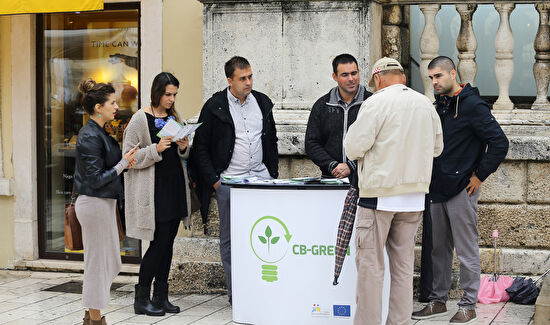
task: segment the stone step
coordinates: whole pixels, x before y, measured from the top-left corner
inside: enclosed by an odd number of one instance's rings
[[[520,275],[540,275],[546,270],[550,268],[550,261],[547,257],[550,256],[550,250],[518,249],[503,248],[497,250],[497,274]],[[494,272],[494,250],[491,248],[480,248],[481,272],[490,274]],[[416,245],[415,250],[415,271],[419,271],[420,267],[421,247]],[[459,271],[459,262],[455,255],[453,262],[453,271]]]
[[[220,262],[219,239],[210,237],[177,237],[174,243],[173,263],[176,262],[191,262],[195,261],[200,262]]]
[[[520,275],[534,275],[541,274],[546,270],[550,268],[550,262],[547,258],[550,254],[550,250],[517,249],[503,248],[497,250],[497,273],[501,274]],[[219,239],[212,237],[177,237],[174,246],[174,262],[178,263],[187,262],[220,262],[219,243]],[[481,269],[482,273],[493,273],[494,269],[494,250],[490,248],[480,248]],[[420,268],[421,247],[416,245],[415,250],[415,271],[419,272]],[[458,271],[460,266],[455,256],[453,263],[453,270]]]
[[[178,262],[173,261],[172,268],[169,281],[170,285],[170,292],[175,294],[198,293],[226,293],[225,276],[221,262],[182,261]],[[459,284],[459,277],[457,272],[452,273],[451,288],[449,294],[450,299],[459,299],[462,294]],[[420,277],[419,273],[415,273],[413,279],[415,296],[418,296],[420,281]]]
[[[544,277],[540,293],[535,304],[535,314],[534,325],[545,325],[550,324],[550,280]]]
[[[180,262],[173,261],[169,280],[170,288],[170,292],[175,294],[194,293],[226,293],[225,276],[221,262],[184,261]]]

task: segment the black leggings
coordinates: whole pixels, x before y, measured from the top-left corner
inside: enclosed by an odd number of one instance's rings
[[[173,246],[176,235],[177,235],[180,219],[170,221],[161,223],[155,223],[154,240],[150,242],[150,244],[142,260],[139,273],[139,284],[145,286],[150,286],[154,278],[157,284],[167,283],[173,254]]]

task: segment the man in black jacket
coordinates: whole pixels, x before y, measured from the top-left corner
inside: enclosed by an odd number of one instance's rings
[[[469,324],[475,321],[476,317],[475,309],[480,280],[480,263],[477,224],[478,219],[477,208],[480,187],[487,177],[496,170],[507,154],[509,144],[507,138],[492,114],[486,102],[482,100],[477,89],[469,84],[459,84],[456,79],[455,65],[449,57],[440,56],[431,61],[428,67],[429,73],[435,92],[439,94],[436,99],[436,109],[440,117],[443,131],[444,148],[442,154],[434,160],[430,191],[433,247],[432,252],[433,274],[433,290],[430,296],[430,302],[424,309],[413,313],[413,319],[426,319],[447,314],[446,303],[451,283],[451,272],[454,247],[460,262],[460,286],[465,291],[458,304],[460,309],[450,320],[450,324]]]
[[[353,177],[356,173],[356,163],[346,158],[343,141],[349,127],[355,120],[360,107],[364,100],[368,98],[372,93],[359,83],[359,71],[356,59],[351,54],[340,54],[334,58],[332,63],[333,71],[332,77],[337,83],[337,87],[332,88],[328,93],[317,100],[313,106],[308,121],[305,137],[305,150],[310,159],[320,168],[323,177],[338,178]],[[354,183],[355,179],[349,179]]]
[[[229,299],[231,303],[231,256],[229,188],[220,182],[221,176],[257,176],[263,178],[278,178],[278,154],[276,130],[272,112],[273,103],[265,94],[252,90],[252,71],[249,63],[245,58],[236,56],[225,63],[225,72],[229,87],[213,95],[203,106],[198,121],[204,123],[197,129],[193,142],[192,167],[201,203],[201,213],[205,222],[212,191],[216,191],[220,221],[220,251],[227,282]]]

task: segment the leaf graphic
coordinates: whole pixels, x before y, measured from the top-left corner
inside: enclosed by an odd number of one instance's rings
[[[265,232],[266,237],[269,237],[267,238],[271,237],[272,233],[272,231],[270,227],[268,226],[267,225]]]
[[[271,244],[275,244],[279,241],[280,237],[278,235],[277,237],[273,237],[271,240]]]
[[[265,238],[262,236],[258,236],[259,240],[263,243],[266,244],[267,242],[266,238]]]

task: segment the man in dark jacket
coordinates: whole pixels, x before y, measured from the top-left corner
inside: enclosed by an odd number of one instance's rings
[[[203,123],[197,130],[193,141],[192,168],[197,185],[201,204],[201,213],[205,222],[212,191],[216,191],[220,221],[220,251],[227,282],[229,299],[231,303],[231,257],[229,188],[220,182],[222,175],[233,176],[257,176],[263,178],[278,178],[278,153],[276,131],[272,111],[273,103],[265,94],[252,90],[252,72],[249,62],[244,58],[236,56],[225,63],[225,72],[229,87],[213,95],[203,106],[198,121]]]
[[[480,98],[478,89],[468,84],[459,84],[456,79],[455,65],[449,57],[440,56],[431,61],[428,66],[429,74],[437,96],[435,104],[442,123],[444,146],[443,153],[434,160],[430,191],[433,247],[432,252],[433,274],[433,290],[430,296],[430,302],[424,309],[413,313],[413,319],[426,319],[447,314],[446,303],[451,283],[451,272],[454,247],[460,262],[460,286],[465,292],[458,304],[460,309],[450,320],[450,324],[471,324],[476,318],[475,309],[480,280],[480,263],[477,224],[478,219],[477,208],[480,187],[487,177],[496,170],[507,154],[508,148],[508,139],[491,113],[488,104]]]
[[[334,58],[332,63],[333,71],[332,77],[337,83],[337,87],[332,88],[328,93],[317,100],[313,106],[308,121],[305,138],[305,150],[310,159],[320,168],[323,177],[338,178],[353,177],[356,173],[356,163],[346,158],[343,141],[349,127],[355,120],[360,107],[364,100],[373,94],[359,83],[359,71],[356,59],[351,54],[340,54]],[[349,179],[354,183],[355,179]]]

